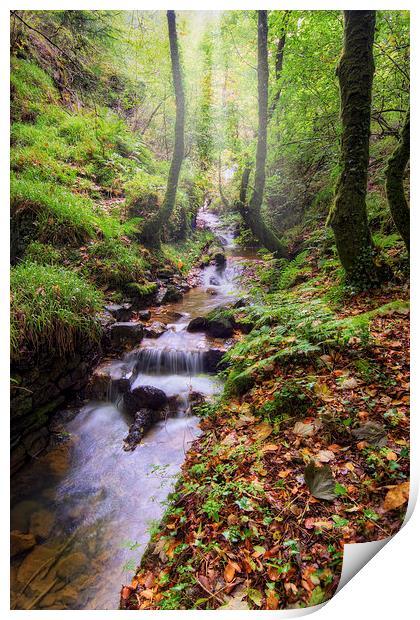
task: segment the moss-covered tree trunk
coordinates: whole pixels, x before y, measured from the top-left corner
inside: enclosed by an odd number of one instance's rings
[[[383,275],[382,270],[375,262],[374,249],[368,222],[366,203],[367,181],[369,154],[371,99],[374,70],[373,48],[375,25],[375,11],[344,11],[344,47],[337,71],[340,86],[342,131],[341,144],[341,172],[336,189],[335,200],[329,219],[335,235],[336,244],[339,256],[349,282],[358,286],[370,286],[378,283]]]
[[[287,251],[275,234],[266,224],[262,218],[261,209],[263,200],[266,176],[265,170],[267,150],[268,97],[268,80],[269,74],[267,44],[268,27],[267,22],[267,11],[258,11],[258,113],[259,117],[254,188],[246,213],[246,222],[262,245],[279,257],[287,256]]]
[[[163,227],[168,221],[172,213],[175,206],[176,196],[180,172],[184,156],[185,101],[179,54],[176,24],[175,11],[167,11],[167,16],[171,61],[172,75],[175,93],[176,103],[175,138],[173,155],[168,176],[167,185],[164,200],[156,216],[147,222],[144,226],[141,235],[142,241],[147,245],[153,247],[158,247],[160,243],[161,232]]]
[[[405,194],[403,182],[405,170],[410,156],[410,109],[408,109],[398,144],[389,159],[386,171],[386,189],[389,207],[395,224],[409,252],[410,249],[410,212],[408,203]]]

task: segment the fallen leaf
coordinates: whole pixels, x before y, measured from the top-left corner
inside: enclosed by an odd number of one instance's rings
[[[267,596],[266,603],[266,605],[267,609],[271,610],[275,610],[278,608],[279,600],[279,599],[273,590],[270,590]]]
[[[304,475],[305,481],[309,488],[312,495],[318,499],[332,500],[336,498],[335,487],[335,481],[333,477],[331,468],[328,464],[321,467],[317,467],[314,461],[311,461],[305,469]]]
[[[325,463],[335,459],[335,453],[330,450],[320,450],[317,454],[315,458],[317,459],[315,460]]]
[[[395,509],[401,506],[407,502],[409,497],[409,482],[404,482],[394,487],[388,491],[384,501],[383,506],[384,510],[387,511]]]
[[[233,596],[229,597],[228,601],[222,606],[218,609],[239,610],[249,610],[249,607],[246,601],[242,600],[246,597],[246,589],[242,584],[236,588],[235,588]]]
[[[352,430],[352,435],[359,441],[365,440],[370,444],[374,446],[381,447],[385,446],[387,442],[387,436],[385,428],[381,425],[377,423],[373,422],[367,422]]]
[[[153,599],[154,594],[153,590],[149,589],[146,589],[140,592],[140,596],[149,600]]]
[[[358,385],[358,381],[354,377],[350,377],[343,380],[339,387],[342,389],[355,389]]]
[[[235,576],[236,572],[236,568],[234,563],[230,561],[229,561],[224,570],[224,580],[228,583],[232,582]]]
[[[248,597],[253,602],[259,607],[262,605],[262,593],[258,590],[250,588],[247,593]]]
[[[265,422],[263,422],[255,426],[254,434],[253,436],[255,441],[262,440],[266,439],[272,432],[273,431],[273,427],[269,424]]]
[[[298,421],[299,422],[296,422],[293,428],[293,433],[302,437],[308,437],[314,434],[315,430],[315,429],[314,425],[310,423],[306,423]]]

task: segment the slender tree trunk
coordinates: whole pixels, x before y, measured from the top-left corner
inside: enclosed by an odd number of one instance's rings
[[[267,22],[267,11],[258,11],[258,107],[259,117],[254,188],[247,212],[247,223],[255,236],[261,243],[265,247],[279,257],[287,257],[287,251],[275,234],[265,223],[262,218],[261,209],[264,193],[266,175],[265,171],[267,150],[268,97],[268,75],[269,77],[267,42],[268,27]]]
[[[223,190],[222,175],[221,153],[219,151],[218,162],[218,185],[220,198],[223,205],[225,209],[229,209],[229,203],[225,195]]]
[[[274,113],[281,95],[280,79],[282,73],[284,57],[284,53],[286,41],[287,28],[291,11],[285,11],[283,17],[283,23],[280,37],[277,44],[275,64],[275,90],[273,98],[268,110],[268,120],[270,121]]]
[[[410,211],[407,200],[405,195],[403,182],[405,170],[410,156],[410,109],[408,109],[398,144],[389,159],[386,171],[386,189],[389,207],[395,224],[406,246],[408,251],[410,251]]]
[[[157,215],[146,223],[142,231],[141,236],[144,243],[152,247],[158,247],[160,244],[160,238],[162,229],[165,223],[167,223],[173,211],[175,205],[178,182],[184,154],[185,101],[179,55],[178,43],[176,27],[176,19],[174,11],[167,11],[168,30],[169,36],[172,73],[176,102],[175,136],[174,149],[168,177],[165,195],[162,205]]]
[[[335,201],[328,220],[334,231],[338,253],[349,283],[362,287],[378,284],[386,274],[386,270],[379,267],[375,261],[375,252],[368,223],[366,204],[370,127],[371,99],[374,70],[373,48],[375,25],[375,11],[344,11],[344,47],[337,71],[340,86],[342,131],[341,146],[341,173],[336,189]]]

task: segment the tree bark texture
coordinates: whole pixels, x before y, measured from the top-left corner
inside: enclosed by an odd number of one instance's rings
[[[174,209],[180,172],[184,156],[184,137],[185,115],[185,99],[179,54],[175,11],[167,11],[167,17],[170,48],[172,74],[176,103],[175,137],[173,153],[169,172],[164,200],[156,216],[146,223],[141,234],[142,240],[145,244],[154,247],[159,247],[162,228],[168,221]]]
[[[255,236],[267,249],[279,257],[287,257],[287,251],[274,233],[265,223],[262,217],[261,208],[263,200],[266,176],[265,168],[266,164],[267,146],[268,100],[268,79],[269,75],[267,41],[268,30],[267,19],[267,11],[258,11],[258,135],[256,155],[256,162],[254,188],[247,212],[247,223]]]
[[[336,189],[335,200],[329,219],[334,232],[338,253],[349,283],[364,286],[376,285],[381,279],[381,268],[375,263],[375,252],[368,223],[366,201],[369,152],[371,102],[374,67],[373,48],[375,25],[375,11],[344,11],[344,43],[342,55],[337,70],[340,85],[342,133],[341,142],[341,172]]]
[[[406,246],[408,251],[410,251],[410,211],[407,199],[405,195],[403,182],[405,170],[409,160],[410,154],[410,110],[408,108],[398,144],[389,159],[386,171],[386,188],[388,203],[395,225],[401,236]]]

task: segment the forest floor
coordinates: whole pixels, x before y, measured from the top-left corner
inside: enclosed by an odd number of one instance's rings
[[[341,293],[337,283],[337,272],[312,248],[295,265],[290,284],[265,295],[258,309],[236,311],[236,319],[252,321],[254,327],[248,336],[237,335],[239,341],[229,354],[231,366],[222,400],[201,410],[201,435],[190,448],[174,493],[170,496],[164,520],[155,531],[135,577],[121,591],[121,607],[127,609],[277,609],[312,606],[332,597],[340,579],[344,544],[378,540],[396,533],[403,522],[409,489],[409,392],[409,330],[408,285],[396,281],[378,290],[351,295]],[[266,269],[246,274],[261,291]]]

